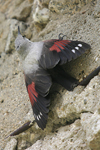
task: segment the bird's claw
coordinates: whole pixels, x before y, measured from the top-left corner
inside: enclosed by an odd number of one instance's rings
[[[63,40],[63,38],[67,35],[65,35],[62,33],[61,32],[58,36],[59,40]],[[62,35],[62,36],[61,37],[61,35]]]

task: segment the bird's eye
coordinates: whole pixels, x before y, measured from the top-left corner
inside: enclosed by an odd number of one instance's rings
[[[17,50],[19,47],[20,46],[17,46]]]
[[[24,34],[23,38],[27,37],[25,36]]]

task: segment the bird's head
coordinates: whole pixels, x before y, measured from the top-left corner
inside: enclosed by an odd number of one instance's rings
[[[30,41],[26,38],[21,35],[19,25],[18,27],[18,35],[15,41],[15,46],[16,50],[22,57],[27,55],[29,49]]]

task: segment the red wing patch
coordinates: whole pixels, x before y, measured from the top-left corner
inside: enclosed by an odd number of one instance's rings
[[[61,52],[61,50],[62,49],[66,49],[62,46],[65,46],[71,42],[72,41],[66,40],[58,40],[56,41],[55,41],[53,45],[50,49],[50,51],[52,51],[56,50],[57,52]],[[61,49],[60,49],[60,48],[61,48]]]
[[[37,102],[36,97],[38,97],[38,94],[35,89],[35,83],[33,81],[31,85],[30,83],[27,88],[29,96],[32,106],[33,106],[35,100],[36,103]]]

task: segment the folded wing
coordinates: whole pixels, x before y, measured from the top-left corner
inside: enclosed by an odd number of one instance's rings
[[[79,41],[63,40],[47,40],[49,41],[44,41],[43,49],[41,57],[39,61],[40,66],[41,66],[45,69],[49,69],[53,68],[58,64],[60,64],[61,65],[71,61],[73,59],[75,59],[80,56],[84,53],[85,53],[86,50],[90,49],[90,45],[86,43]]]
[[[50,100],[48,94],[49,91],[52,84],[52,82],[50,77],[48,73],[44,70],[40,68],[36,71],[37,72],[33,74],[33,73],[25,75],[25,80],[27,89],[29,96],[33,111],[34,116],[36,121],[38,125],[41,129],[44,129],[46,126],[48,115],[49,110],[48,108],[50,104]]]

